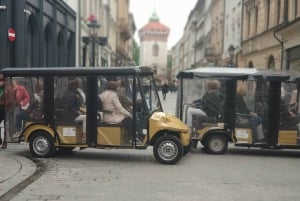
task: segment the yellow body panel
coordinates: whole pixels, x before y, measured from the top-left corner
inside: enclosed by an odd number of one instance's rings
[[[57,132],[59,136],[60,142],[63,144],[76,144],[85,143],[82,138],[82,129],[81,127],[69,126],[58,126],[57,128]]]
[[[278,144],[291,145],[296,145],[297,143],[297,131],[284,130],[280,130],[279,133],[278,140]]]
[[[98,127],[97,130],[97,144],[106,145],[120,145],[124,143],[125,133],[126,132],[124,127]]]
[[[151,140],[155,135],[161,131],[170,131],[178,134],[181,142],[183,146],[188,146],[190,143],[190,136],[188,126],[181,122],[178,118],[171,114],[166,114],[162,112],[155,112],[149,120],[149,140]],[[102,145],[121,145],[127,143],[125,142],[126,128],[124,127],[97,127],[97,144]],[[75,126],[58,126],[57,131],[61,144],[81,144],[86,142],[81,138],[83,137],[82,128],[81,126],[77,127]],[[26,129],[25,136],[25,140],[28,142],[29,135],[36,130],[44,130],[50,134],[54,137],[54,131],[50,128],[46,126],[42,125],[34,125]],[[146,137],[143,143],[146,143],[147,139]],[[58,145],[56,141],[56,145]]]
[[[161,131],[165,130],[179,133],[180,140],[183,146],[188,146],[190,142],[190,135],[188,132],[188,126],[181,122],[178,118],[171,114],[166,114],[162,112],[155,112],[149,120],[149,134],[150,140],[152,139],[154,135]]]
[[[237,143],[252,143],[253,138],[252,137],[252,132],[250,128],[235,128],[235,134],[237,141]]]
[[[204,127],[200,129],[197,130],[197,133],[200,140],[201,140],[204,135],[208,132],[212,130],[214,131],[215,130],[222,130],[224,127],[224,123],[217,123],[215,124],[211,124],[211,126]]]
[[[32,134],[37,130],[43,130],[50,134],[53,138],[54,137],[54,133],[55,133],[52,129],[44,125],[36,124],[38,125],[32,125],[31,127],[30,125],[33,123],[27,122],[25,126],[27,129],[23,132],[24,136],[24,138],[25,142],[29,142],[29,139]],[[29,126],[30,126],[30,127],[28,127]]]

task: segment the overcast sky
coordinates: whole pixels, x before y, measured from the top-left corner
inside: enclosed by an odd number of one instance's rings
[[[182,36],[184,27],[187,21],[189,13],[194,7],[197,1],[198,0],[130,0],[130,10],[132,14],[133,12],[135,22],[137,29],[135,34],[135,38],[139,44],[138,34],[138,30],[148,23],[149,20],[155,8],[156,12],[160,19],[160,22],[170,28],[170,34],[168,40],[168,49],[172,48],[179,40]]]

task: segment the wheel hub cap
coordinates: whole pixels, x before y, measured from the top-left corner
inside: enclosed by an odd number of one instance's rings
[[[178,154],[178,150],[175,144],[171,141],[168,141],[161,143],[158,149],[158,153],[162,159],[163,157],[164,159],[170,161],[168,160],[173,160],[177,155]]]
[[[39,138],[36,138],[33,144],[34,151],[39,154],[43,154],[47,153],[50,147],[48,140],[42,137],[37,137]]]

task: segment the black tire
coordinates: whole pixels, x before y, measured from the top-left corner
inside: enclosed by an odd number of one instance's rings
[[[188,146],[184,146],[183,149],[184,147],[183,156],[184,156],[191,151],[192,147],[192,140],[191,140]]]
[[[70,153],[76,148],[74,147],[58,147],[59,152],[62,153]]]
[[[183,155],[184,149],[181,143],[177,137],[169,135],[165,135],[158,138],[155,143],[153,148],[153,152],[156,159],[157,160],[161,163],[164,164],[174,164],[178,162],[182,157]]]
[[[191,145],[193,149],[197,149],[198,144],[198,140],[192,140],[192,145]]]
[[[220,134],[213,134],[206,139],[205,144],[205,150],[207,153],[216,154],[223,154],[227,151],[228,145],[228,141],[226,137]]]
[[[54,145],[54,140],[52,136],[46,132],[42,131],[37,131],[39,132],[36,132],[30,136],[29,143],[29,148],[32,155],[36,157],[42,158],[51,157],[56,153],[56,149]]]

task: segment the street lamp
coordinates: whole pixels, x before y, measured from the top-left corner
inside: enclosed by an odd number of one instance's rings
[[[230,45],[228,49],[228,52],[230,56],[230,67],[234,67],[233,59],[235,52],[235,47],[232,45]]]
[[[95,16],[94,15],[90,15],[87,19],[87,26],[88,26],[90,31],[90,35],[92,39],[92,59],[91,66],[95,66],[95,50],[96,46],[97,36],[98,31],[101,26],[98,22]]]

